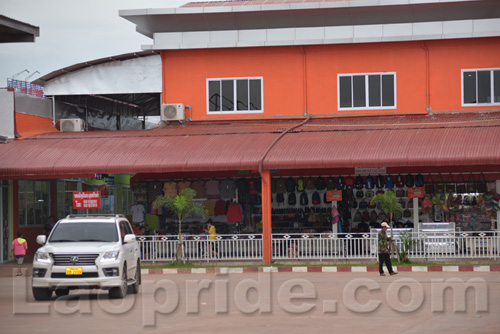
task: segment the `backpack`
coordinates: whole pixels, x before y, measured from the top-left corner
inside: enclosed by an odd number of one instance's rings
[[[394,181],[392,176],[390,175],[386,175],[385,180],[385,188],[390,189],[394,188]]]
[[[369,222],[370,220],[370,216],[368,212],[368,211],[365,210],[363,213],[362,217],[362,221],[365,222]]]
[[[359,208],[362,209],[366,209],[368,207],[368,203],[366,202],[367,201],[363,199],[359,204]]]
[[[315,205],[319,205],[320,203],[320,196],[318,192],[316,190],[312,195],[312,204]]]
[[[315,186],[317,190],[324,190],[326,187],[325,179],[321,176],[318,176],[316,180]]]
[[[283,193],[277,193],[276,198],[277,203],[284,203],[284,197]]]
[[[405,178],[405,181],[406,187],[413,187],[414,185],[414,179],[412,175],[411,174],[407,174]]]
[[[309,177],[306,182],[306,189],[309,190],[315,190],[315,182],[313,178],[311,177]]]
[[[363,189],[364,182],[363,181],[363,177],[360,175],[358,175],[355,180],[354,187],[357,189]]]
[[[299,177],[299,179],[297,181],[297,190],[302,192],[303,191],[305,190],[305,179],[304,181],[303,177]]]
[[[364,197],[364,193],[363,190],[357,190],[356,193],[356,197],[358,198],[362,198]]]
[[[356,222],[361,222],[362,217],[360,212],[361,211],[357,210],[353,218],[353,221]]]
[[[418,187],[423,187],[424,185],[424,180],[422,175],[420,174],[418,174],[415,179],[415,186]]]
[[[343,190],[345,186],[345,181],[343,177],[341,176],[339,176],[336,181],[336,189],[339,190]]]
[[[374,196],[374,191],[372,190],[367,190],[365,194],[365,197],[369,199],[373,198]]]
[[[400,174],[398,174],[395,181],[395,184],[397,188],[401,188],[404,187],[404,180],[402,175]]]
[[[308,205],[308,197],[307,193],[303,192],[300,197],[300,205],[302,205],[303,206]]]
[[[374,188],[373,179],[371,175],[368,175],[365,179],[365,185],[366,189],[372,189]]]
[[[295,191],[295,180],[290,176],[286,181],[285,187],[287,192],[291,193]]]
[[[288,204],[291,205],[295,205],[296,203],[296,197],[295,192],[291,192],[288,196]]]
[[[352,176],[348,176],[345,180],[346,189],[353,189],[354,183],[354,178]]]
[[[336,181],[334,177],[330,176],[329,178],[328,176],[327,182],[327,186],[326,184],[327,190],[336,190],[337,186],[336,185]]]
[[[384,178],[379,174],[376,178],[376,187],[379,188],[383,188],[385,184]]]
[[[370,213],[370,221],[372,222],[376,222],[378,219],[377,212],[374,210],[373,209]]]

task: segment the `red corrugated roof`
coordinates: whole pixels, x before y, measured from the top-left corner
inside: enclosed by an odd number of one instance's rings
[[[59,133],[45,134],[0,145],[0,178],[52,177],[98,173],[145,173],[248,170],[257,170],[261,159],[272,143],[286,130],[298,124],[304,120],[285,120],[281,121],[244,121],[189,123],[185,125],[171,125],[150,130]],[[313,119],[285,134],[271,148],[263,162],[263,169],[294,169],[364,167],[429,167],[466,166],[491,166],[500,170],[500,112],[489,113],[447,114],[420,116],[367,117],[326,119]]]

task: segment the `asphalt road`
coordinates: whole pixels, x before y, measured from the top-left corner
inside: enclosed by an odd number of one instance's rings
[[[71,291],[70,296],[55,298],[47,302],[35,302],[31,294],[30,277],[0,277],[0,333],[160,333],[296,333],[500,333],[500,273],[481,272],[402,273],[394,276],[381,277],[376,273],[277,273],[144,275],[139,295],[128,295],[125,300],[109,300],[106,291],[90,290]]]

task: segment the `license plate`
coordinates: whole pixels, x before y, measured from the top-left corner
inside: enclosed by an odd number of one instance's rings
[[[82,267],[67,267],[66,270],[66,275],[82,275]]]

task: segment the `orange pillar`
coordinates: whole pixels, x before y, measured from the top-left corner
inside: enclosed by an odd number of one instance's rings
[[[272,225],[271,223],[272,219],[271,212],[271,175],[270,170],[261,170],[262,190],[262,231],[263,253],[263,260],[266,265],[270,264],[271,260],[271,229]]]

